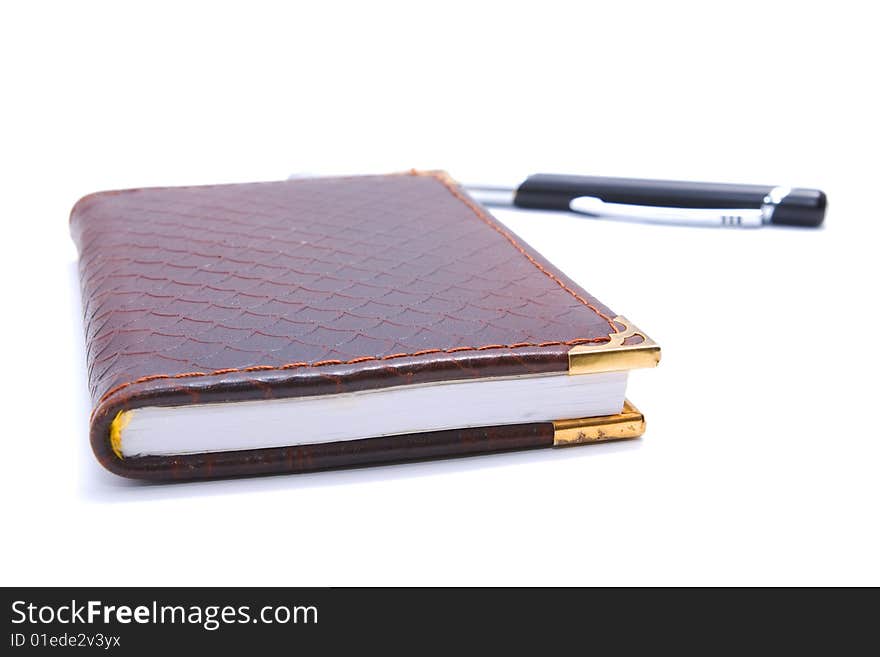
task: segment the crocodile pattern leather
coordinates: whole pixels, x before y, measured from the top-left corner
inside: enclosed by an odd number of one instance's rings
[[[108,450],[108,424],[119,410],[146,405],[166,405],[317,394],[439,380],[566,370],[568,349],[577,344],[606,341],[616,329],[609,311],[489,215],[442,174],[413,174],[191,187],[140,189],[93,194],[78,201],[71,214],[71,229],[79,250],[90,390],[94,404],[92,441],[102,463],[119,459]]]
[[[296,474],[323,470],[463,456],[467,456],[553,446],[554,428],[552,423],[530,423],[421,433],[330,443],[321,443],[291,447],[194,454],[174,458],[151,456],[108,461],[105,465],[119,474],[140,479],[165,480],[189,480],[284,473]]]

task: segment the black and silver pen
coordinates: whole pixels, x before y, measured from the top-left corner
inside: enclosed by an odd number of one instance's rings
[[[767,224],[818,228],[823,223],[827,202],[826,195],[820,190],[776,186],[633,179],[553,174],[536,174],[529,177],[515,188],[477,185],[463,185],[476,201],[489,206],[511,206],[520,208],[569,211],[595,217],[648,223],[703,226],[759,227]]]

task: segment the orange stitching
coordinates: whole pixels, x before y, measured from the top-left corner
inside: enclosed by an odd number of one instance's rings
[[[228,368],[215,370],[211,372],[189,372],[172,375],[164,374],[148,375],[116,386],[103,394],[98,403],[102,403],[118,392],[132,385],[158,380],[212,376],[224,374],[263,371],[276,371],[294,369],[305,367],[320,367],[331,365],[353,364],[370,361],[380,361],[438,353],[452,354],[467,351],[478,351],[494,349],[513,349],[527,347],[572,346],[581,344],[609,342],[610,337],[598,337],[594,338],[580,338],[567,341],[552,341],[537,343],[520,342],[509,345],[495,344],[478,347],[458,347],[447,349],[427,349],[414,352],[410,354],[404,353],[389,354],[381,357],[369,356],[359,357],[345,361],[333,359],[314,362],[294,362],[279,366],[261,365],[242,368]],[[461,193],[445,175],[435,172],[420,172],[412,169],[408,175],[431,177],[441,183],[454,196],[468,207],[482,221],[505,238],[538,269],[576,299],[607,321],[614,333],[620,332],[613,320],[544,267],[521,246],[512,235],[490,219],[480,206]]]
[[[99,404],[118,392],[132,385],[158,380],[213,376],[222,374],[239,373],[258,371],[277,371],[310,367],[315,368],[330,365],[342,365],[353,364],[370,361],[381,361],[439,353],[445,353],[450,354],[465,351],[479,351],[489,349],[513,349],[525,347],[570,346],[589,343],[601,343],[608,342],[610,338],[605,337],[581,338],[562,342],[558,341],[538,343],[517,343],[509,345],[489,345],[478,347],[458,347],[447,349],[430,349],[412,353],[397,353],[379,357],[373,356],[364,356],[344,361],[340,360],[325,360],[312,363],[304,362],[296,362],[278,366],[261,365],[244,368],[228,368],[216,370],[209,372],[189,372],[172,375],[164,374],[145,376],[129,382],[123,383],[111,389],[100,398]]]
[[[524,256],[538,269],[584,305],[591,309],[608,323],[614,333],[620,332],[612,318],[602,312],[577,292],[569,287],[561,280],[543,266],[522,247],[511,234],[488,217],[481,207],[460,192],[454,184],[443,175],[435,172],[428,172],[424,173],[413,170],[411,175],[419,175],[432,177],[442,184],[454,196],[472,210],[476,216],[493,229],[503,236]]]

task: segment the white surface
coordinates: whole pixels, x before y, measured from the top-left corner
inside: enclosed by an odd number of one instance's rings
[[[135,409],[121,436],[121,450],[124,456],[181,454],[239,450],[334,442],[449,429],[551,421],[561,419],[618,414],[623,407],[627,372],[583,375],[543,375],[486,379],[478,381],[451,381],[310,397],[171,407],[147,407]]]
[[[2,397],[4,404],[0,581],[5,584],[165,585],[170,584],[880,584],[878,386],[878,144],[876,62],[880,60],[873,7],[865,3],[538,3],[390,5],[378,1],[341,6],[319,3],[292,6],[155,3],[141,12],[120,3],[4,3],[0,12],[2,79]],[[73,246],[66,232],[67,213],[76,199],[92,190],[130,186],[280,179],[297,170],[320,170],[336,165],[353,170],[444,167],[463,180],[492,180],[539,171],[817,186],[830,195],[827,229],[821,231],[690,229],[604,222],[559,215],[498,212],[508,225],[592,292],[647,331],[665,350],[660,368],[632,373],[627,392],[648,418],[642,441],[327,473],[176,485],[139,486],[100,470],[87,447],[88,401]],[[138,568],[107,567],[119,555]]]

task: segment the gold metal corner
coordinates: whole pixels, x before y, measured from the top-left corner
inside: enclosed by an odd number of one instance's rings
[[[122,448],[122,431],[128,425],[131,420],[132,414],[132,410],[120,410],[113,419],[110,425],[109,438],[111,449],[118,458],[123,459]]]
[[[660,347],[643,332],[628,321],[625,317],[617,316],[613,321],[624,326],[624,331],[610,334],[610,342],[574,346],[568,353],[569,363],[569,374],[573,375],[630,370],[631,369],[655,367],[659,363],[661,352]]]
[[[554,421],[554,447],[602,442],[640,437],[644,433],[646,426],[643,414],[626,399],[622,412],[615,415]]]

